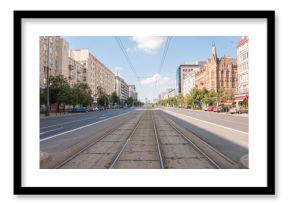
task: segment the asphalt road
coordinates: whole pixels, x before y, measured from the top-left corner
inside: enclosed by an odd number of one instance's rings
[[[91,125],[97,124],[101,122],[109,120],[113,117],[126,114],[135,110],[135,108],[130,108],[128,109],[113,109],[95,112],[82,113],[71,115],[69,114],[61,116],[52,117],[44,118],[40,119],[40,141],[44,141],[53,137],[59,136],[66,133],[71,132],[88,127]]]
[[[182,114],[194,118],[214,124],[222,126],[243,132],[248,133],[248,117],[245,117],[234,115],[223,113],[219,113],[208,111],[200,111],[189,109],[182,109],[167,107],[162,107],[163,110],[166,110]]]

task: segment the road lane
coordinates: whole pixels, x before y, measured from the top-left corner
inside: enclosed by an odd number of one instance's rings
[[[222,126],[232,129],[241,131],[242,132],[248,133],[248,117],[233,116],[229,114],[222,113],[218,113],[202,111],[198,111],[187,109],[182,109],[165,107],[161,107],[160,109],[178,113],[188,116],[193,117],[197,119],[206,121],[210,123],[216,124]]]
[[[48,119],[40,124],[40,136],[40,140],[43,140],[47,138],[51,138],[53,136],[58,136],[62,134],[63,133],[67,133],[85,127],[90,124],[92,125],[94,123],[103,121],[116,116],[125,114],[137,110],[134,108],[130,109],[124,109],[108,111],[99,112],[85,113],[88,115],[77,115],[78,118],[76,120],[76,116],[65,117],[65,119],[61,117],[58,118]],[[62,130],[57,128],[62,127]],[[50,130],[52,131],[48,132],[46,132]],[[73,119],[75,120],[70,120]]]

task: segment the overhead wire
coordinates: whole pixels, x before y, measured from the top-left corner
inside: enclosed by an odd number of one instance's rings
[[[162,69],[166,58],[169,47],[172,37],[170,36],[168,36],[165,44],[163,53],[161,61],[157,74],[160,75]],[[155,83],[154,95],[155,97],[157,86],[157,80],[156,78]]]
[[[124,46],[120,38],[120,37],[115,36],[115,38],[121,50],[124,55],[126,60],[129,65],[130,68],[134,74],[140,86],[142,92],[145,98],[147,98],[143,89],[143,87],[140,82],[139,79],[139,78],[135,69],[131,61],[125,48],[124,47]]]

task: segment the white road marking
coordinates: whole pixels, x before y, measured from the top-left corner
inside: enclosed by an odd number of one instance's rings
[[[51,130],[40,133],[40,135],[42,135],[46,133],[51,132],[56,130],[63,129],[63,127],[59,127],[61,128],[58,128]]]
[[[42,139],[40,139],[40,142],[48,140],[59,136],[62,135],[72,132],[82,129],[86,127],[87,127],[103,122],[107,120],[111,119],[124,115],[128,114],[135,111],[135,110],[128,112],[115,116],[109,118],[96,122],[83,126],[77,128],[64,132],[58,134]]]
[[[174,112],[168,110],[164,110],[162,111],[167,112],[175,114],[184,116],[189,117],[198,121],[213,125],[219,127],[220,127],[234,131],[244,134],[248,135],[248,132],[245,132],[238,130],[227,127],[221,125],[206,121],[198,119],[199,118],[196,118],[186,115]]]
[[[91,117],[78,120],[72,121],[67,122],[54,125],[43,127],[39,129],[44,129],[57,126],[68,124],[81,121],[85,121],[84,120],[96,118],[96,116],[92,117]]]

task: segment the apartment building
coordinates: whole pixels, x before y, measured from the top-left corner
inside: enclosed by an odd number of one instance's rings
[[[92,95],[94,99],[95,102],[97,102],[98,95],[97,90],[98,87],[100,87],[104,90],[106,94],[111,95],[114,90],[115,90],[114,85],[114,73],[101,62],[94,56],[90,53],[88,49],[80,49],[76,50],[71,50],[70,53],[70,57],[84,66],[84,72],[83,79],[85,78],[86,82],[90,87],[92,91]]]
[[[40,88],[44,88],[46,85],[47,79],[47,67],[49,67],[49,76],[53,76],[62,75],[66,78],[68,78],[69,73],[68,69],[69,61],[68,57],[69,49],[69,45],[67,41],[58,36],[40,36],[39,41],[39,50],[40,54],[39,63],[39,80]]]

